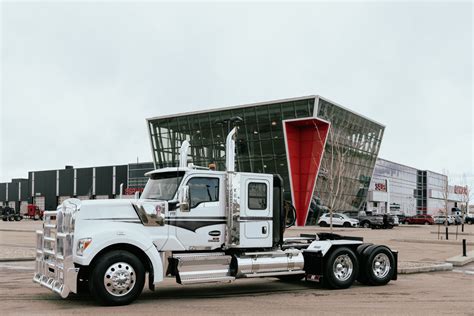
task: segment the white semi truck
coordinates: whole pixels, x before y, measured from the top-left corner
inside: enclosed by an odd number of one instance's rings
[[[182,285],[215,282],[230,282],[242,278],[276,277],[285,280],[303,280],[320,282],[329,288],[337,289],[348,288],[357,280],[367,285],[383,285],[397,278],[397,252],[385,246],[364,243],[361,238],[324,233],[284,239],[286,213],[283,201],[283,180],[277,175],[235,172],[235,128],[228,135],[226,145],[226,171],[216,171],[186,164],[189,144],[186,140],[181,147],[179,167],[159,169],[148,173],[149,180],[139,200],[99,200],[81,201],[77,199],[67,199],[54,211],[44,213],[43,230],[37,231],[36,271],[33,280],[64,298],[83,289],[88,289],[94,298],[104,305],[121,305],[133,302],[142,292],[147,277],[150,290],[166,278],[173,278]]]

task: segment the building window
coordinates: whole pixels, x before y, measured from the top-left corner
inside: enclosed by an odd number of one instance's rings
[[[190,196],[191,208],[196,208],[199,204],[207,202],[214,202],[219,201],[219,178],[194,177],[188,181],[189,191]]]
[[[254,210],[263,210],[267,209],[267,185],[264,183],[257,183],[253,182],[248,184],[248,208]]]

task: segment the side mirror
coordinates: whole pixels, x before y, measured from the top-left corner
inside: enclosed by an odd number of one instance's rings
[[[190,205],[189,186],[182,186],[179,190],[178,194],[178,198],[180,210],[182,212],[189,212],[190,210],[189,203]]]

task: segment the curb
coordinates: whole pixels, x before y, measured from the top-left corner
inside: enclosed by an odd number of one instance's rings
[[[399,242],[418,243],[441,244],[439,245],[462,245],[462,240],[439,240],[419,239],[391,239],[391,241]],[[474,245],[474,242],[470,241],[467,241],[466,244],[471,246]]]
[[[446,262],[451,264],[456,267],[463,266],[472,262],[474,262],[474,251],[469,251],[466,257],[462,256],[458,256],[452,257],[446,260]]]
[[[449,271],[453,270],[453,264],[449,263],[426,263],[425,265],[416,267],[409,267],[403,268],[399,267],[398,269],[398,273],[401,274],[425,273],[428,272]],[[421,263],[419,262],[413,262],[416,263]]]
[[[0,231],[9,232],[28,232],[35,233],[36,231],[37,230],[33,230],[19,229],[0,229]]]
[[[0,262],[10,262],[27,261],[35,261],[35,258],[33,257],[23,257],[19,258],[0,258]]]

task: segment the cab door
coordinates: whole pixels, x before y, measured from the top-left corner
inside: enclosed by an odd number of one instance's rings
[[[225,215],[225,205],[224,174],[215,174],[205,173],[201,174],[197,173],[189,176],[182,182],[189,187],[189,210],[184,211],[178,208],[169,219],[169,223],[173,228],[178,239],[185,249],[192,250],[209,250],[218,248],[224,243],[226,218]]]
[[[240,248],[260,248],[271,247],[273,239],[273,204],[272,206],[273,179],[271,175],[258,174],[242,174],[240,181],[241,188],[240,189],[241,194],[240,213]]]

